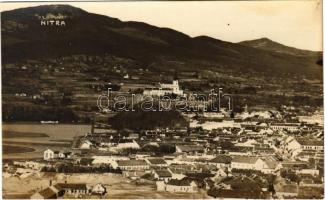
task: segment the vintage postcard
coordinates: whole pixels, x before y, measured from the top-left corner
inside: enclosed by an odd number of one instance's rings
[[[323,97],[322,0],[299,0],[295,1],[124,1],[70,2],[2,2],[0,6],[1,15],[2,157],[2,198],[7,199],[209,199],[213,198],[264,199],[324,199],[324,162]]]

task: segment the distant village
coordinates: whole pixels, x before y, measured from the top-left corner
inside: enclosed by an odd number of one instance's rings
[[[297,116],[297,108],[283,105],[280,110],[268,110],[252,111],[246,106],[243,111],[231,117],[231,111],[226,109],[210,112],[183,112],[182,114],[189,122],[189,127],[183,128],[161,128],[137,131],[125,130],[121,132],[113,129],[108,125],[93,121],[91,130],[83,135],[75,137],[70,148],[59,150],[49,148],[45,150],[42,160],[21,160],[8,163],[4,166],[4,176],[22,176],[36,171],[58,173],[108,173],[119,174],[136,183],[146,181],[153,185],[158,192],[181,193],[204,193],[208,196],[215,198],[285,199],[302,198],[323,198],[324,179],[323,168],[324,156],[323,111],[319,110],[305,115]],[[110,188],[100,182],[91,185],[86,182],[75,183],[50,181],[48,187],[35,192],[30,198],[35,199],[72,198],[86,198],[90,195],[109,196]],[[148,88],[144,90],[145,95],[160,96],[169,94],[184,95],[175,80],[172,84],[161,84],[161,88]]]

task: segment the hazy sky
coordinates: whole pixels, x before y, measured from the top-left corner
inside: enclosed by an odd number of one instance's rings
[[[322,8],[321,1],[315,0],[309,0],[307,1],[230,1],[226,2],[220,1],[194,2],[168,2],[164,1],[160,2],[105,2],[45,3],[2,3],[0,6],[1,11],[44,4],[69,4],[83,9],[89,12],[106,15],[117,18],[123,21],[139,21],[144,22],[161,27],[168,27],[185,33],[191,36],[206,35],[226,41],[236,42],[266,37],[286,45],[302,49],[317,50],[322,50]]]

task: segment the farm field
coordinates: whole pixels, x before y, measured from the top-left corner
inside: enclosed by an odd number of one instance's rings
[[[35,149],[28,147],[17,146],[7,145],[3,145],[3,153],[6,154],[20,153],[24,153],[31,152],[35,151]]]
[[[9,124],[3,124],[3,134],[4,132],[3,141],[4,148],[3,155],[3,159],[17,159],[24,158],[26,159],[39,158],[43,156],[43,151],[50,147],[55,150],[61,150],[70,147],[73,137],[83,135],[89,132],[91,127],[90,125],[78,124],[41,124],[35,123],[31,124],[11,123]]]
[[[3,131],[2,136],[4,138],[20,138],[18,137],[25,138],[42,137],[50,137],[47,134],[43,133],[26,132],[22,132],[8,131]]]

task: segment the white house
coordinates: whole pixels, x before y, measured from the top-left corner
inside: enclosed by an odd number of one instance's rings
[[[267,158],[263,159],[258,157],[240,156],[235,156],[232,161],[231,164],[231,168],[234,169],[239,169],[256,170],[260,171],[264,173],[272,173],[276,171],[278,166],[278,164],[273,160],[269,158]]]
[[[166,183],[166,188],[165,190],[169,192],[175,192],[190,193],[197,192],[198,188],[197,184],[193,181],[185,180],[184,179],[182,180],[172,179]]]
[[[106,187],[101,184],[96,184],[92,189],[92,194],[94,194],[103,195],[107,192]]]
[[[232,160],[231,164],[231,168],[234,169],[248,169],[252,170],[255,169],[255,165],[260,159],[257,157],[241,156],[235,156]]]
[[[193,181],[185,180],[184,179],[180,180],[175,179],[171,179],[166,183],[163,181],[158,181],[156,182],[157,190],[160,191],[176,192],[183,193],[192,193],[197,192],[198,188],[197,184]]]
[[[324,144],[322,140],[305,138],[298,138],[288,137],[285,142],[286,146],[285,145],[285,149],[291,153],[293,157],[295,157],[300,153],[303,151],[305,152],[310,151],[319,152],[324,150]]]
[[[118,167],[122,170],[135,171],[141,171],[148,170],[150,166],[149,166],[147,162],[143,160],[121,160],[117,161],[117,163]]]
[[[297,123],[272,123],[271,125],[270,123],[270,128],[275,131],[278,130],[286,130],[292,132],[298,131],[299,129],[299,125],[301,124]]]
[[[81,195],[88,194],[91,190],[86,184],[80,183],[58,183],[53,186],[53,187],[58,188],[58,190],[64,191],[64,193],[72,195]]]
[[[130,160],[130,158],[129,157],[121,156],[107,155],[109,156],[92,156],[93,159],[92,164],[110,164],[115,170],[118,166],[116,161],[121,160]]]
[[[121,149],[139,149],[140,147],[138,143],[136,141],[132,140],[129,142],[125,142],[121,143],[121,142],[117,144],[116,149],[120,150]]]
[[[44,156],[44,160],[49,160],[57,158],[59,158],[59,151],[54,151],[50,149],[48,149],[44,151],[44,155],[42,156]]]
[[[203,146],[195,145],[176,145],[176,152],[179,153],[189,153],[191,154],[204,153],[205,149]]]
[[[296,174],[308,175],[317,176],[319,175],[319,170],[317,169],[299,169],[301,170],[296,170]]]
[[[324,144],[323,140],[313,139],[303,138],[299,138],[298,140],[297,138],[297,142],[302,146],[300,147],[304,150],[314,150],[319,151],[324,150]]]

